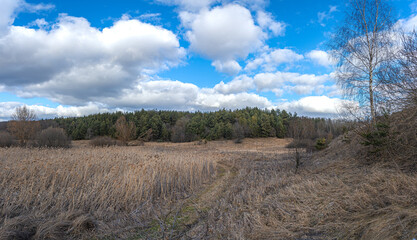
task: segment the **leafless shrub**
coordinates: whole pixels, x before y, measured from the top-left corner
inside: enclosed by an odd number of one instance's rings
[[[106,147],[113,146],[117,145],[117,141],[114,139],[108,136],[98,136],[100,137],[96,137],[90,140],[90,145],[96,147]]]
[[[186,130],[188,122],[190,121],[189,117],[183,117],[179,119],[178,119],[175,125],[172,129],[172,133],[171,138],[172,142],[188,142],[192,140],[191,136],[189,134],[188,135]]]
[[[14,140],[12,136],[7,132],[1,131],[0,134],[0,147],[10,147],[14,144]]]
[[[234,143],[238,144],[242,142],[245,136],[245,131],[244,129],[239,122],[235,122],[233,126],[233,129],[232,136],[234,140]]]
[[[8,123],[7,128],[9,132],[19,140],[21,145],[25,145],[29,140],[33,139],[40,128],[40,123],[36,121],[36,115],[33,110],[28,109],[26,106],[16,108],[15,112],[12,116],[13,120]]]
[[[390,103],[392,108],[396,110],[401,109],[412,108],[417,106],[417,58],[416,54],[417,50],[417,32],[413,31],[412,33],[402,33],[400,50],[396,55],[396,61],[387,65],[386,67],[386,71],[380,73],[380,76],[383,80],[384,95],[387,97],[386,101]]]
[[[115,123],[116,133],[117,138],[122,142],[126,144],[128,141],[134,139],[136,134],[136,127],[134,123],[135,122],[127,122],[125,116],[121,116]]]
[[[41,132],[37,134],[35,141],[37,146],[40,147],[45,147],[62,148],[66,148],[70,147],[71,143],[70,139],[62,128],[54,128],[50,127],[41,131]]]

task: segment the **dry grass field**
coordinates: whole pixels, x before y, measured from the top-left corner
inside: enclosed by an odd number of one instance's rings
[[[157,146],[141,147],[122,147],[94,148],[77,145],[70,149],[26,149],[18,148],[0,149],[0,239],[61,239],[66,236],[75,238],[112,233],[119,237],[127,236],[129,232],[148,226],[158,213],[167,209],[178,200],[187,198],[200,187],[215,177],[216,159],[213,154]]]
[[[354,144],[348,145],[338,140],[334,141],[328,149],[314,155],[303,153],[302,164],[298,174],[294,174],[294,154],[284,147],[291,140],[271,139],[245,139],[242,144],[235,144],[231,141],[213,141],[206,144],[190,143],[147,143],[143,146],[131,147],[92,148],[85,142],[75,142],[71,149],[37,149],[5,148],[0,150],[0,239],[306,239],[412,239],[417,237],[417,175],[413,173],[404,173],[382,163],[369,166],[356,159],[351,149],[360,147]]]

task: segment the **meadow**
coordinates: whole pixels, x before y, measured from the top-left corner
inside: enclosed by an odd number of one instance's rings
[[[142,146],[90,147],[87,141],[75,141],[70,149],[0,148],[0,239],[411,239],[417,235],[417,177],[415,173],[398,171],[387,163],[380,163],[370,166],[355,158],[354,153],[363,146],[354,143],[346,144],[340,138],[333,141],[327,150],[312,154],[303,150],[299,172],[295,174],[294,150],[286,148],[292,139],[265,138],[261,139],[245,139],[241,144],[225,141],[178,143],[163,143],[149,142]]]
[[[90,236],[91,231],[94,236],[106,236],[110,233],[118,237],[128,236],[130,232],[150,225],[152,220],[160,213],[168,209],[178,200],[188,197],[204,184],[209,182],[215,177],[216,162],[213,154],[160,146],[138,147],[119,147],[96,148],[77,143],[70,149],[0,148],[0,239],[60,239],[64,236],[75,238]]]

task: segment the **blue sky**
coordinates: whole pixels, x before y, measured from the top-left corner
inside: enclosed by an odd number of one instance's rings
[[[344,2],[334,0],[313,1],[309,0],[278,1],[254,0],[181,0],[81,1],[52,0],[48,1],[0,0],[2,4],[0,11],[0,120],[7,120],[17,106],[24,104],[35,110],[39,117],[46,118],[61,116],[80,116],[94,113],[120,110],[129,111],[140,109],[196,110],[209,111],[223,108],[230,109],[252,107],[285,109],[303,115],[329,117],[335,116],[344,101],[334,79],[334,62],[329,57],[326,45],[332,30],[343,20]],[[417,24],[416,1],[391,0],[398,22],[410,29]]]

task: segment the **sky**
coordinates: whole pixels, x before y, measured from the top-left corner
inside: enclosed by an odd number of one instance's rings
[[[193,111],[212,111],[220,109],[238,109],[248,107],[258,107],[262,109],[282,109],[302,115],[314,117],[335,117],[340,111],[340,106],[345,102],[334,78],[335,61],[330,58],[327,44],[335,28],[343,22],[346,1],[326,0],[315,1],[305,0],[122,0],[115,1],[47,0],[40,1],[23,0],[0,0],[0,88],[0,121],[9,120],[16,107],[26,105],[37,113],[39,118],[82,116],[101,112],[130,111],[145,109]],[[397,22],[409,30],[417,26],[417,1],[399,0],[390,0]]]

